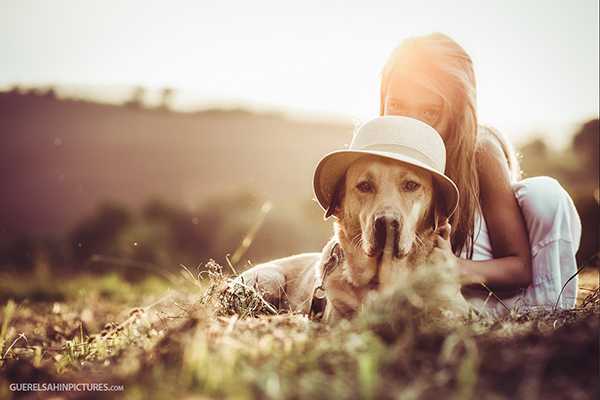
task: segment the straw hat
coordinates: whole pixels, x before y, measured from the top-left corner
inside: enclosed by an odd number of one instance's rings
[[[454,182],[445,175],[446,150],[442,138],[435,129],[423,122],[412,118],[397,116],[376,117],[362,125],[356,133],[348,149],[335,151],[328,154],[320,160],[315,170],[313,181],[313,185],[316,198],[323,209],[327,210],[334,194],[337,183],[345,174],[349,166],[356,160],[366,155],[373,155],[394,160],[417,167],[431,173],[439,195],[443,198],[448,217],[454,213],[458,204],[459,192]]]

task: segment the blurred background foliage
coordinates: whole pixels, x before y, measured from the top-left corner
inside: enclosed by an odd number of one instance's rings
[[[547,175],[557,179],[571,195],[580,216],[582,224],[582,237],[579,251],[577,255],[579,264],[593,265],[598,266],[598,252],[600,248],[600,208],[599,177],[600,127],[598,119],[593,119],[582,124],[574,134],[570,146],[562,149],[554,149],[546,143],[543,137],[538,137],[520,147],[519,152],[521,167],[524,177],[531,176]]]
[[[118,106],[57,98],[52,89],[14,90],[0,94],[0,126],[4,142],[0,172],[5,193],[0,200],[0,267],[2,271],[29,272],[43,269],[66,273],[118,271],[130,279],[179,269],[180,264],[197,267],[211,258],[226,266],[226,254],[232,254],[244,244],[250,247],[234,262],[243,270],[249,264],[302,251],[319,251],[331,232],[330,224],[323,221],[320,209],[311,199],[311,171],[322,153],[348,143],[352,130],[351,124],[295,121],[278,115],[257,114],[238,110],[212,110],[196,113],[179,113],[168,110],[175,92],[165,88],[160,106],[151,109],[143,104],[144,88],[134,88],[130,101]],[[599,235],[599,122],[595,119],[583,123],[576,132],[564,132],[573,138],[569,146],[557,150],[542,134],[518,148],[523,176],[547,175],[557,178],[573,197],[583,223],[583,235],[578,258],[580,264],[598,265]]]

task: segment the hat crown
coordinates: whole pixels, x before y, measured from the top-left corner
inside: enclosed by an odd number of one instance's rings
[[[386,116],[373,119],[363,124],[355,134],[348,150],[368,150],[392,152],[410,156],[415,158],[443,174],[445,170],[446,152],[443,140],[436,130],[422,121],[413,118],[398,116]]]
[[[328,153],[318,163],[313,176],[313,186],[316,199],[324,210],[329,210],[337,188],[344,177],[348,168],[356,161],[366,155],[370,155],[397,161],[431,173],[436,187],[440,192],[440,199],[444,204],[447,218],[451,216],[457,208],[459,200],[459,192],[454,182],[444,174],[445,169],[446,153],[443,139],[435,129],[423,122],[412,118],[397,116],[385,116],[373,119],[362,125],[357,131],[349,148]]]

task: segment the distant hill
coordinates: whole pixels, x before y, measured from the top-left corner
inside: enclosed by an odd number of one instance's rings
[[[312,197],[312,169],[323,154],[350,141],[352,129],[350,124],[307,122],[288,119],[283,116],[239,111],[213,111],[185,113],[58,99],[52,94],[12,92],[0,93],[0,176],[2,191],[0,198],[0,226],[4,234],[63,234],[103,201],[116,201],[135,208],[152,198],[159,198],[178,206],[193,208],[209,197],[226,192],[251,191],[272,200],[276,204],[308,202]]]

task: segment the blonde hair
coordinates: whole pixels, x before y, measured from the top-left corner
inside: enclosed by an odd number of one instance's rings
[[[470,259],[473,252],[475,213],[480,211],[479,196],[479,184],[475,156],[478,132],[478,124],[476,110],[476,82],[471,58],[461,46],[446,35],[439,33],[434,33],[429,35],[405,39],[393,52],[383,68],[380,91],[380,115],[384,114],[385,100],[392,74],[401,74],[441,96],[444,102],[443,113],[449,113],[449,123],[444,136],[447,152],[446,173],[456,184],[460,193],[459,206],[449,221],[452,227],[451,240],[453,251],[459,255],[464,249]]]

